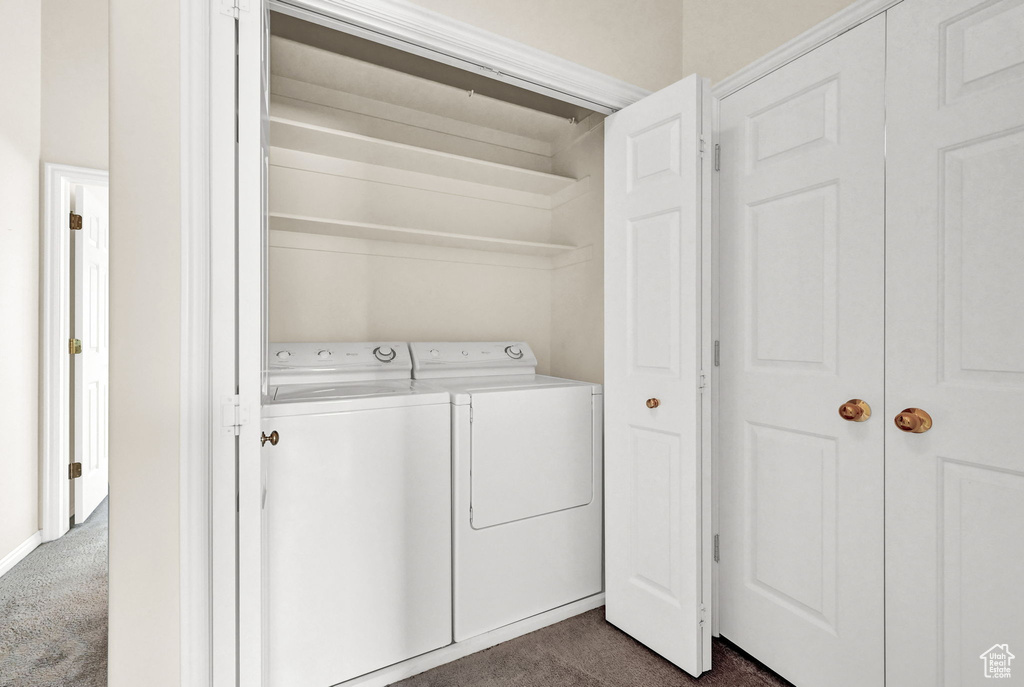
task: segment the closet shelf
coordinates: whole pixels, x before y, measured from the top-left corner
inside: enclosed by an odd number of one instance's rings
[[[380,139],[276,116],[270,116],[270,136],[273,146],[444,177],[537,194],[552,195],[575,184],[576,179]]]
[[[341,220],[312,217],[280,213],[269,213],[269,229],[275,230],[311,234],[320,234],[350,238],[389,241],[446,247],[500,252],[526,255],[551,257],[576,250],[577,246],[469,235]]]

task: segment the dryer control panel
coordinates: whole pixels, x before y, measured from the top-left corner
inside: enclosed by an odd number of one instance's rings
[[[284,342],[270,344],[268,377],[270,384],[334,383],[396,379],[411,379],[412,364],[407,342],[328,343]]]
[[[511,375],[536,375],[537,360],[529,345],[522,341],[501,342],[415,342],[409,344],[412,357],[413,377],[417,379]]]

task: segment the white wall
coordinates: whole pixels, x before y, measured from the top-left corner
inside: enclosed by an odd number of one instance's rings
[[[169,687],[180,684],[179,597],[179,373],[181,281],[180,276],[179,1],[110,0],[110,299],[110,410],[109,687]]]
[[[641,87],[656,90],[683,78],[681,51],[682,0],[645,0],[641,3],[619,0],[412,0],[415,4],[559,56]]]
[[[0,137],[0,318],[4,333],[0,341],[0,419],[3,441],[0,451],[0,559],[39,530],[38,425],[39,238],[41,14],[38,0],[0,0]]]
[[[683,8],[682,35],[682,75],[697,73],[716,82],[730,75],[851,4],[852,0],[726,0],[680,0]]]
[[[100,169],[108,169],[108,0],[42,0],[42,161]]]

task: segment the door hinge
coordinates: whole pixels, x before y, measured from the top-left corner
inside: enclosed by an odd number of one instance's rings
[[[241,405],[240,396],[235,395],[226,397],[222,405],[222,427],[233,429],[233,434],[236,436],[240,435],[241,427],[249,422],[249,407]]]
[[[714,562],[718,563],[720,559],[719,548],[719,534],[715,534],[713,538],[713,558]]]
[[[717,339],[714,343],[714,366],[719,368],[720,364],[720,341]]]
[[[221,14],[227,15],[237,19],[241,11],[249,11],[249,0],[221,0]]]
[[[706,146],[706,142],[703,137],[699,139],[699,146],[700,156],[703,158],[705,155]]]
[[[721,149],[720,144],[715,144],[714,149],[714,171],[720,171],[720,165]]]
[[[702,372],[699,378],[699,389],[702,394],[707,387],[706,375]]]
[[[83,217],[80,215],[70,211],[69,218],[69,226],[71,231],[77,230],[81,230],[83,227]]]
[[[82,476],[82,464],[79,462],[73,462],[69,464],[68,477],[69,479],[73,479],[78,478]]]
[[[699,626],[704,627],[707,617],[707,612],[706,607],[702,604],[700,608],[700,615]]]
[[[472,423],[474,419],[474,411],[472,406],[470,406],[469,411],[469,419],[470,423]]]
[[[81,339],[73,338],[69,339],[68,346],[68,350],[70,355],[81,354],[83,349]]]

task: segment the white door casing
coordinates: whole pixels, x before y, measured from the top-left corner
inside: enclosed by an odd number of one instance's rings
[[[907,0],[888,12],[886,320],[886,628],[888,685],[988,685],[982,654],[998,643],[1019,657],[1010,666],[1017,681],[1024,672],[1024,434],[1019,417],[1024,401],[1024,4],[1018,0]],[[894,416],[909,406],[927,411],[935,424],[924,434],[903,433],[894,425]]]
[[[72,337],[82,340],[82,352],[74,356],[74,394],[73,461],[81,463],[82,475],[74,480],[75,522],[83,523],[108,493],[108,381],[109,359],[109,252],[108,191],[106,186],[78,185],[74,189],[76,214],[82,216],[82,229],[72,232],[74,271],[74,319]]]
[[[868,21],[720,101],[720,304],[719,435],[720,633],[797,685],[881,685],[883,681],[883,412],[884,204],[884,16]],[[875,410],[866,422],[845,422],[836,411],[842,403],[859,397]]]
[[[266,473],[265,460],[269,459],[261,449],[261,426],[257,420],[264,390],[265,351],[266,225],[269,101],[269,9],[264,1],[249,3],[238,12],[238,50],[237,75],[238,119],[237,174],[238,209],[237,214],[237,339],[239,424],[238,431],[238,684],[257,687],[268,684],[266,613]]]
[[[702,372],[708,369],[709,266],[710,158],[701,159],[702,146],[710,146],[710,96],[707,81],[693,75],[626,108],[606,119],[605,264],[606,617],[609,621],[694,676],[711,668],[710,614],[711,586],[710,450],[706,450],[706,394],[702,393]],[[648,407],[647,399],[658,399],[658,407]]]

